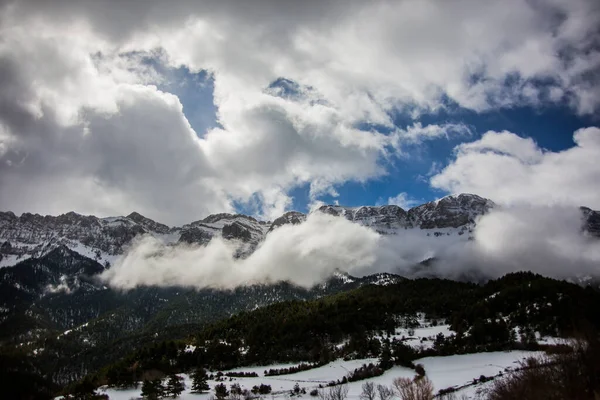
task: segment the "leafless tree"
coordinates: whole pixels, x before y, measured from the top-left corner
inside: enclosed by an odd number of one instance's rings
[[[417,377],[413,380],[404,377],[400,377],[393,380],[393,386],[395,394],[402,400],[433,400],[433,385],[427,377]]]
[[[329,392],[324,389],[319,389],[318,392],[318,396],[319,400],[330,400],[329,396]]]
[[[380,400],[390,400],[393,396],[393,392],[389,387],[379,384],[381,385],[377,385],[377,390],[379,397]]]
[[[242,398],[242,390],[239,384],[235,383],[237,384],[232,384],[230,390],[230,399],[233,400],[241,400]]]
[[[360,399],[363,400],[376,400],[377,394],[375,386],[373,382],[367,382],[362,385],[362,392],[360,395]]]
[[[348,392],[348,387],[349,386],[341,384],[343,385],[339,385],[331,386],[329,389],[329,400],[344,400],[347,398]]]

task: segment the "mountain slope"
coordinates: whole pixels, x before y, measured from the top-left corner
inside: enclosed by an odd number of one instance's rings
[[[28,259],[13,266],[0,269],[0,349],[15,347],[35,358],[41,363],[53,365],[51,380],[56,383],[63,384],[79,377],[91,368],[97,368],[112,360],[106,354],[108,348],[121,348],[125,351],[144,342],[156,340],[164,335],[182,337],[207,324],[243,311],[249,311],[282,301],[296,300],[303,301],[349,290],[371,283],[385,285],[397,282],[403,278],[388,274],[379,274],[373,277],[355,278],[345,274],[337,273],[324,283],[308,289],[298,287],[286,282],[240,287],[233,290],[142,287],[127,291],[116,290],[105,286],[97,277],[105,268],[100,264],[73,251],[63,245],[40,257]],[[175,333],[169,327],[180,327]]]
[[[283,225],[304,223],[308,215],[295,211],[290,211],[271,222],[260,221],[252,217],[240,214],[215,214],[179,227],[169,227],[134,212],[125,217],[114,217],[102,218],[80,215],[72,212],[58,216],[43,216],[36,214],[25,213],[18,217],[11,212],[0,212],[0,267],[10,266],[31,257],[40,257],[60,246],[64,246],[109,267],[137,238],[149,234],[168,245],[183,243],[204,245],[217,236],[243,244],[237,256],[244,257],[253,252],[268,235]],[[334,205],[325,205],[314,211],[341,217],[387,235],[402,235],[403,231],[410,230],[432,239],[441,236],[460,236],[460,240],[469,240],[479,218],[497,207],[492,201],[473,194],[461,194],[449,196],[414,207],[407,211],[396,205],[349,207]],[[600,236],[600,213],[582,206],[581,210],[585,224],[585,230],[591,235]]]

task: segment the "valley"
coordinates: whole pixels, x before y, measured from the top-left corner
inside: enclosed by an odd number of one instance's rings
[[[138,241],[149,237],[172,249],[205,248],[216,239],[235,246],[234,258],[243,260],[253,256],[271,235],[281,235],[281,227],[302,226],[312,214],[289,212],[269,223],[243,215],[217,214],[181,227],[169,227],[133,213],[125,217],[98,218],[70,213],[58,217],[5,213],[0,214],[0,238],[3,266],[0,271],[0,355],[5,366],[17,379],[37,379],[39,393],[56,394],[73,389],[83,379],[91,379],[100,392],[117,399],[139,396],[140,388],[129,388],[145,376],[165,376],[176,373],[183,377],[188,388],[182,398],[197,398],[190,391],[190,370],[200,365],[212,372],[256,371],[259,377],[236,377],[234,382],[248,389],[261,383],[272,385],[274,397],[288,398],[296,382],[309,390],[348,378],[349,398],[358,398],[365,379],[390,386],[394,378],[415,376],[415,365],[422,364],[436,391],[451,388],[470,399],[490,383],[476,380],[516,369],[525,358],[558,348],[582,329],[599,329],[600,321],[594,311],[600,307],[600,297],[594,277],[557,280],[526,272],[508,274],[495,279],[482,273],[454,281],[437,276],[431,266],[443,261],[437,253],[418,256],[412,268],[355,276],[338,269],[318,284],[301,286],[291,281],[261,281],[229,288],[165,285],[140,285],[127,289],[113,287],[102,276],[120,263]],[[471,242],[479,220],[498,207],[480,196],[462,194],[448,197],[406,211],[397,206],[359,207],[323,206],[312,213],[345,220],[379,236],[397,239],[419,237],[420,243],[441,243],[445,249]],[[593,239],[597,233],[598,212],[582,208],[582,234]],[[264,371],[300,363],[314,366],[310,369],[281,376],[264,376]],[[211,388],[219,381],[209,380]]]

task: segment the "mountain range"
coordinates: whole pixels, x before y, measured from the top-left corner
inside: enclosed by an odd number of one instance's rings
[[[304,221],[308,215],[295,211],[291,211],[272,221],[260,221],[250,216],[239,214],[215,214],[179,227],[170,227],[147,218],[136,212],[126,216],[102,218],[82,215],[72,212],[56,216],[23,213],[20,217],[9,211],[0,213],[0,266],[10,266],[31,257],[40,257],[60,246],[64,246],[80,254],[93,259],[107,266],[123,253],[135,238],[141,235],[151,235],[168,244],[184,243],[206,244],[214,237],[239,240],[247,244],[247,253],[253,250],[273,231],[284,224],[297,224]],[[450,196],[406,210],[396,205],[352,207],[325,205],[315,211],[343,217],[351,221],[371,228],[382,234],[395,234],[404,229],[418,229],[429,234],[439,230],[445,234],[468,234],[472,230],[478,218],[496,206],[492,201],[475,195],[462,194]]]
[[[225,213],[214,214],[182,226],[170,227],[134,212],[126,216],[100,218],[95,216],[86,216],[71,212],[57,216],[24,213],[18,216],[9,211],[0,213],[0,267],[11,266],[26,259],[40,257],[60,246],[64,246],[107,267],[123,254],[135,238],[144,235],[150,235],[168,244],[186,243],[191,244],[205,244],[215,237],[241,241],[246,244],[242,257],[252,252],[269,234],[282,225],[303,223],[308,215],[295,211],[288,212],[272,221],[260,221],[251,216]],[[493,201],[471,194],[452,195],[405,210],[395,205],[350,207],[334,205],[323,205],[314,211],[342,217],[386,235],[400,234],[402,230],[410,229],[427,236],[438,237],[442,235],[459,235],[469,239],[479,217],[497,207]],[[585,207],[581,207],[584,220],[584,229],[593,235],[600,236],[600,213]]]
[[[309,300],[371,284],[386,285],[401,282],[404,278],[387,272],[359,278],[338,271],[325,282],[306,289],[283,282],[238,287],[234,290],[144,287],[122,292],[109,287],[97,277],[119,258],[138,237],[150,235],[169,245],[181,243],[203,245],[218,237],[243,243],[244,252],[238,256],[245,257],[257,248],[274,231],[285,225],[304,223],[308,215],[292,210],[272,221],[260,221],[250,216],[238,214],[215,214],[179,227],[170,227],[133,212],[127,216],[102,218],[81,215],[73,212],[57,216],[44,216],[28,213],[17,216],[11,212],[0,212],[0,345],[16,346],[52,372],[51,380],[62,385],[106,364],[120,351],[165,337],[182,337],[207,324],[243,311],[249,311],[286,300]],[[429,240],[439,240],[441,236],[452,236],[460,240],[470,240],[478,218],[498,207],[493,201],[471,194],[451,195],[407,210],[395,205],[351,207],[324,205],[314,211],[341,217],[385,235],[402,235],[405,230],[421,234]],[[600,213],[582,206],[583,229],[591,235],[600,236]]]

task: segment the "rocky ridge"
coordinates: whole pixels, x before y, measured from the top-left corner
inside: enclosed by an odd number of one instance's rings
[[[125,216],[101,218],[81,215],[73,212],[57,216],[42,216],[38,214],[24,213],[20,217],[10,212],[0,212],[0,267],[10,266],[29,258],[42,256],[60,246],[64,246],[96,261],[107,267],[137,238],[148,234],[168,244],[184,243],[191,244],[206,244],[215,237],[240,241],[245,245],[238,256],[243,257],[250,253],[272,232],[283,225],[304,223],[308,215],[295,211],[287,212],[272,222],[260,221],[248,215],[223,213],[212,215],[179,227],[171,227],[154,221],[135,212]],[[334,205],[324,205],[314,211],[345,218],[355,223],[371,228],[381,234],[400,234],[407,229],[432,238],[457,235],[466,240],[470,238],[478,218],[487,213],[496,206],[492,201],[473,194],[452,195],[405,210],[396,205],[349,207]],[[600,212],[581,207],[586,223],[585,228],[591,235],[600,236]]]

